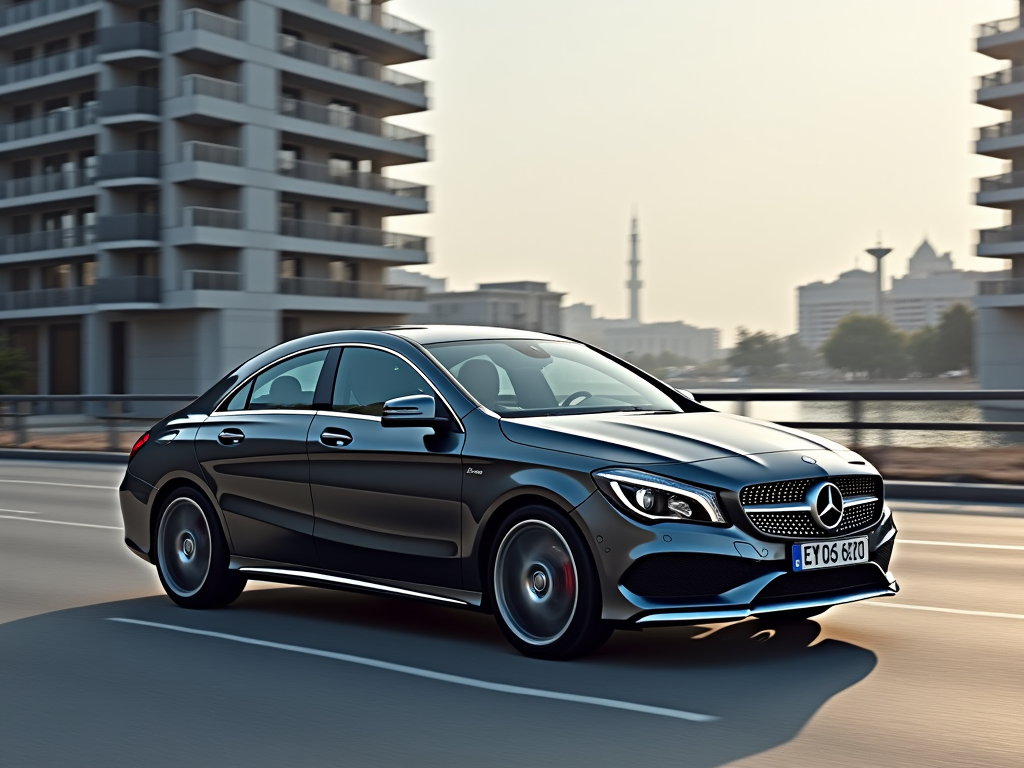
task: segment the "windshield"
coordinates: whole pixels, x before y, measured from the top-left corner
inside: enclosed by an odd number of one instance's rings
[[[491,340],[443,343],[427,345],[431,352],[482,405],[505,417],[624,411],[666,411],[679,412],[683,410],[670,396],[635,373],[590,348],[573,342],[508,340]]]

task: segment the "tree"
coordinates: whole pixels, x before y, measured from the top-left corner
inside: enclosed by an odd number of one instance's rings
[[[935,376],[948,369],[944,367],[938,330],[933,327],[925,327],[911,334],[907,341],[907,351],[912,368],[924,376]]]
[[[974,356],[975,313],[962,303],[957,303],[945,311],[937,328],[938,344],[943,364],[940,372],[951,370],[974,370],[975,365]]]
[[[882,317],[852,314],[843,318],[837,325],[821,350],[824,357],[829,366],[848,372],[862,372],[875,377],[895,377],[903,374],[907,366],[904,336]]]
[[[741,326],[738,330],[738,339],[728,358],[729,363],[734,367],[747,369],[752,375],[763,375],[773,372],[776,367],[784,362],[784,344],[776,335],[760,331],[752,333]]]
[[[0,345],[0,394],[16,394],[26,378],[27,370],[21,351],[15,348]]]
[[[814,351],[806,347],[800,342],[798,334],[794,334],[781,339],[785,364],[796,370],[805,370],[820,367],[820,361]]]

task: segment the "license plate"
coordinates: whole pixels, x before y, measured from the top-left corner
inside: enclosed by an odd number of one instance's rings
[[[868,562],[868,537],[859,537],[836,541],[796,544],[792,546],[792,563],[794,571],[806,571]]]

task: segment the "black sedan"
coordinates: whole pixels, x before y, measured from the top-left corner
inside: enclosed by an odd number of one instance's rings
[[[544,658],[570,658],[596,649],[615,628],[722,622],[756,616],[766,621],[801,620],[841,603],[895,594],[898,588],[888,568],[896,531],[878,472],[859,455],[820,437],[712,410],[628,363],[588,345],[546,334],[482,327],[431,326],[330,332],[284,343],[246,362],[189,406],[161,421],[134,445],[120,493],[128,548],[156,566],[163,586],[173,601],[191,609],[226,606],[251,579],[377,592],[493,612],[507,639],[523,653]]]

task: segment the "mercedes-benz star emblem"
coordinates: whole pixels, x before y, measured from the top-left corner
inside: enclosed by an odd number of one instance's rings
[[[813,521],[823,530],[831,531],[837,528],[843,519],[844,511],[844,503],[842,494],[837,486],[830,482],[820,482],[812,487],[807,494],[807,500]]]

